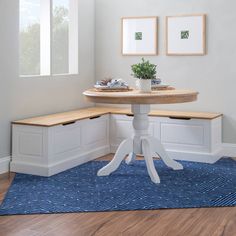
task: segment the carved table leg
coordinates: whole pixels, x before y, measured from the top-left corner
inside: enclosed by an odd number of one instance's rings
[[[163,146],[159,140],[156,138],[151,136],[146,138],[149,140],[150,144],[151,148],[150,146],[152,152],[156,152],[158,155],[163,161],[167,166],[175,170],[179,170],[183,169],[183,167],[182,165],[171,158],[169,157]]]
[[[144,156],[145,161],[147,166],[148,173],[152,181],[152,182],[156,183],[160,183],[160,179],[155,168],[154,161],[151,155],[151,151],[150,144],[148,139],[144,138],[143,140],[142,138],[142,148]]]
[[[131,152],[133,152],[133,141],[131,138],[123,141],[118,148],[114,157],[111,162],[98,171],[97,175],[100,176],[106,176],[110,174],[116,170],[119,166],[122,161],[125,157],[125,156]]]
[[[133,163],[134,162],[136,158],[136,154],[133,152],[131,152],[128,156],[125,161],[127,163],[125,164],[129,164],[128,165]]]

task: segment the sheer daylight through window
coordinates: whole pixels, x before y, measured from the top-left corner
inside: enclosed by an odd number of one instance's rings
[[[69,73],[69,39],[68,35],[69,31],[69,1],[67,0],[54,0],[53,3],[53,24],[52,31],[53,33],[52,38],[53,36],[52,45],[52,73],[55,74],[64,74]]]
[[[20,3],[20,75],[40,75],[40,0],[36,0],[32,1],[28,0],[21,0]]]
[[[78,74],[78,0],[20,0],[20,76],[27,76],[56,75],[65,74]]]

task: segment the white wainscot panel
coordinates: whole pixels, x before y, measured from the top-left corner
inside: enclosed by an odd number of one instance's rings
[[[53,134],[53,141],[54,153],[57,154],[72,150],[80,148],[81,144],[80,131],[81,128],[80,127],[79,122],[77,122],[70,124],[66,124],[55,127]]]
[[[115,120],[116,124],[114,124],[115,131],[114,129],[115,132],[116,129],[116,138],[120,140],[123,140],[127,138],[132,136],[133,134],[133,130],[132,121],[126,120]]]
[[[42,127],[25,126],[15,125],[13,127],[13,158],[24,159],[28,157],[30,158],[39,159],[43,157],[44,154],[43,129]]]
[[[34,133],[32,132],[26,133],[23,132],[19,134],[19,154],[22,155],[28,155],[38,157],[42,156],[43,141],[42,134]]]
[[[158,125],[158,129],[157,133],[159,134],[158,136],[165,148],[170,149],[186,151],[193,151],[210,152],[210,121],[206,120],[196,119],[173,119],[166,117],[157,118]]]
[[[204,137],[204,128],[201,126],[191,125],[193,126],[188,126],[180,124],[166,124],[161,123],[161,138],[162,142],[167,143],[183,144],[192,145],[203,145]]]
[[[87,145],[93,145],[97,144],[104,143],[108,144],[109,134],[109,116],[105,115],[106,116],[100,116],[92,118],[86,120],[81,124],[82,134],[81,140],[82,138],[82,144],[86,146]]]

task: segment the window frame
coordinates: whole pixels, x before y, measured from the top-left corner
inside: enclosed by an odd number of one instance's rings
[[[40,0],[40,74],[36,75],[21,75],[19,69],[19,77],[28,79],[29,78],[74,78],[78,76],[79,72],[79,11],[78,0],[69,0],[69,22],[68,43],[68,60],[69,66],[68,64],[69,69],[68,73],[56,74],[52,74],[52,42],[53,36],[52,32],[53,24],[53,0]],[[20,54],[19,56],[19,65],[20,63]],[[20,27],[19,29],[19,35],[20,33]],[[19,19],[21,17],[19,14]]]

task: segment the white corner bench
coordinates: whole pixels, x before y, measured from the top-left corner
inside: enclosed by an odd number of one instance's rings
[[[132,113],[127,109],[108,107],[94,107],[73,111],[32,118],[12,122],[13,129],[12,144],[13,142],[12,155],[12,160],[10,164],[10,170],[15,172],[45,176],[50,176],[115,151],[122,140],[132,135]],[[150,124],[149,130],[152,134],[161,140],[167,151],[174,159],[179,160],[199,161],[200,162],[213,163],[221,157],[221,147],[222,115],[218,113],[210,113],[167,111],[155,110],[149,114]]]

